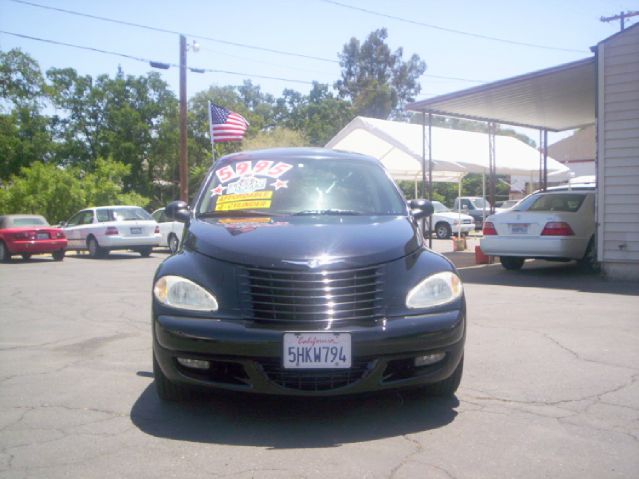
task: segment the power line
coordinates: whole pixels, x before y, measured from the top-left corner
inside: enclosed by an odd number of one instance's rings
[[[190,37],[233,46],[267,52],[332,63],[340,63],[336,60],[290,52],[236,42],[235,42],[189,33],[181,32],[137,23],[84,13],[76,11],[43,5],[23,0],[8,0],[16,3],[77,16],[118,24],[139,28],[162,33],[166,33],[178,35],[185,35]]]
[[[43,5],[25,0],[8,0],[16,3],[77,16],[113,23],[164,33],[179,35],[185,35],[190,37],[244,48],[297,57],[333,63],[340,63],[336,60],[328,59],[267,48],[240,43],[217,39],[190,33],[183,33],[173,30],[120,20],[88,14],[76,11]],[[435,78],[473,83],[485,83],[485,81],[455,77],[441,76],[427,74],[424,76]],[[251,76],[269,79],[275,79],[277,78],[255,75],[249,75]],[[294,80],[292,81],[299,83],[313,83]],[[224,73],[220,69],[219,73]]]
[[[319,0],[319,1],[344,8],[362,12],[369,14],[406,23],[446,32],[493,41],[514,45],[558,51],[583,53],[587,50],[570,49],[523,42],[469,32],[439,26],[392,15],[382,13],[367,9],[346,4],[332,0]]]
[[[80,45],[63,42],[47,39],[0,30],[0,34],[5,34],[27,39],[89,51],[116,56],[136,61],[150,64],[161,65],[167,68],[172,67],[180,68],[178,64],[167,62],[159,62],[148,59],[127,54]],[[247,77],[251,77],[289,82],[293,83],[308,84],[313,84],[313,81],[300,80],[256,74],[245,73],[226,70],[205,68],[191,68],[192,71],[204,73],[219,73]]]

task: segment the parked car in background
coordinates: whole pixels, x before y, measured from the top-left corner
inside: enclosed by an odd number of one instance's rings
[[[68,240],[68,249],[72,249],[77,251],[88,250],[90,257],[97,258],[105,256],[112,250],[132,250],[138,252],[141,256],[146,257],[150,255],[154,246],[158,246],[161,238],[159,226],[149,213],[140,207],[134,206],[117,205],[88,208],[82,210],[74,215],[62,226]]]
[[[153,369],[157,393],[162,400],[187,400],[196,387],[218,388],[250,393],[308,396],[331,396],[419,386],[434,395],[453,396],[462,378],[466,323],[466,308],[462,282],[453,265],[441,255],[427,249],[417,221],[432,214],[432,207],[427,200],[413,200],[408,204],[377,159],[357,154],[321,149],[283,148],[239,153],[220,158],[206,176],[192,209],[183,201],[168,204],[167,215],[186,223],[181,253],[167,258],[156,271],[152,296]]]
[[[577,260],[583,265],[591,269],[596,269],[595,226],[595,189],[575,189],[569,190],[560,188],[546,191],[540,191],[526,197],[511,209],[488,217],[484,225],[480,248],[485,254],[500,257],[500,261],[504,268],[512,270],[520,269],[527,258],[561,261]]]
[[[496,212],[499,212],[507,210],[511,208],[517,204],[520,200],[506,200],[502,202],[498,202],[495,204],[496,208]]]
[[[484,219],[484,218],[490,215],[491,211],[491,206],[488,201],[481,197],[459,197],[455,199],[452,209],[454,211],[461,209],[463,213],[470,215],[474,219],[475,229],[481,231]]]
[[[178,250],[179,244],[182,238],[182,233],[184,228],[184,224],[180,222],[172,220],[166,216],[165,208],[156,209],[152,214],[152,216],[159,225],[160,229],[161,238],[159,246],[166,247],[170,250],[171,254],[175,254]]]
[[[12,255],[20,254],[26,261],[34,254],[50,253],[56,261],[63,261],[68,241],[62,229],[50,225],[44,217],[39,215],[17,214],[0,216],[0,261],[4,262],[9,261]]]
[[[453,235],[457,235],[461,232],[462,235],[466,235],[475,229],[474,220],[472,216],[453,211],[438,201],[433,201],[434,212],[431,218],[432,225],[432,229],[438,239],[448,239]]]

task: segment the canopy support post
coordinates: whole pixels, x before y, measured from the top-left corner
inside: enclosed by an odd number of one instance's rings
[[[426,178],[426,110],[422,114],[422,179],[422,198],[425,198]],[[432,115],[429,111],[428,116],[428,155],[429,159],[428,190],[428,195],[429,201],[432,201]],[[426,225],[424,221],[423,225],[423,234],[428,236],[428,247],[432,249],[432,216],[428,220],[428,229],[426,232]]]
[[[494,210],[496,191],[496,124],[493,122],[489,122],[488,126],[489,144],[489,194],[490,214],[494,214]],[[485,207],[484,210],[484,216],[483,220],[485,220]]]

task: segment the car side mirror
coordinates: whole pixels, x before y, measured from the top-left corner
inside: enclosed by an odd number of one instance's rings
[[[188,205],[186,202],[178,200],[179,201],[174,201],[168,204],[165,209],[166,216],[172,220],[178,221],[184,223],[188,222],[190,217],[190,210]]]
[[[470,209],[466,206],[463,206],[461,209],[462,213],[467,214],[468,214],[469,210]]]
[[[425,199],[413,199],[408,202],[409,207],[412,215],[415,219],[420,219],[431,216],[434,212],[434,208],[431,202]]]

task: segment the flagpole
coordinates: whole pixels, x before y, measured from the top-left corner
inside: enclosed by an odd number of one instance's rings
[[[209,127],[209,132],[211,141],[212,155],[212,163],[215,163],[216,159],[214,139],[212,128],[212,120],[211,107],[211,103],[212,102],[208,101],[208,105]]]

